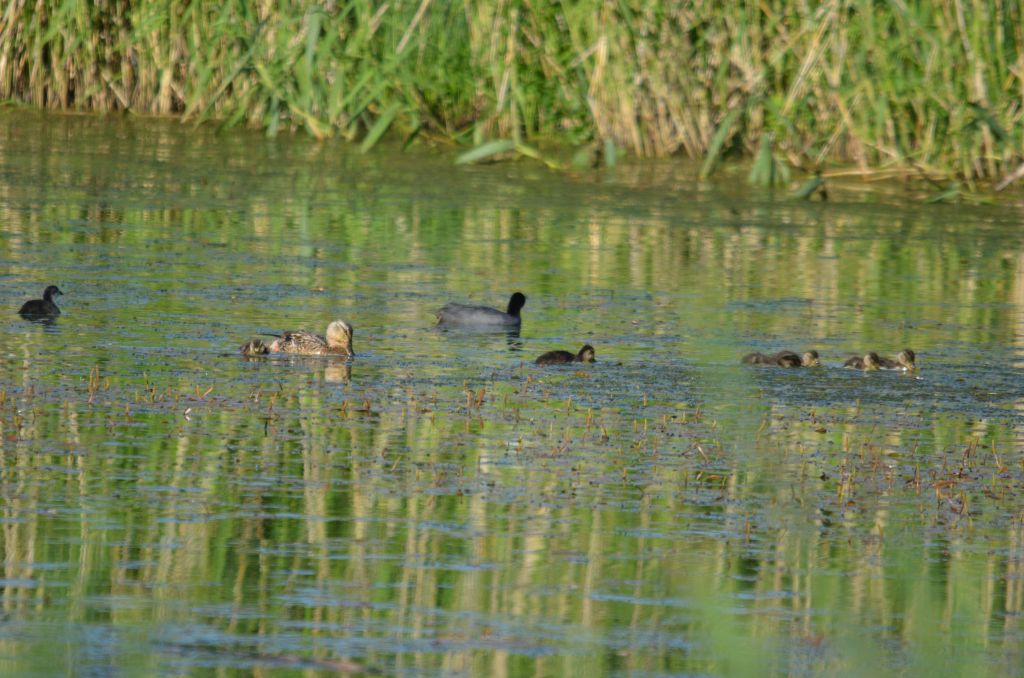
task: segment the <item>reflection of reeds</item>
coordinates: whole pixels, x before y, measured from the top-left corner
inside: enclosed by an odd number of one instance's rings
[[[992,177],[1017,167],[1024,139],[1019,117],[1023,15],[1020,3],[1011,0],[882,4],[846,1],[826,3],[655,3],[640,9],[623,3],[454,3],[345,0],[320,6],[201,2],[34,3],[16,0],[0,30],[0,95],[54,108],[121,109],[254,124],[271,132],[298,127],[315,136],[361,137],[366,150],[389,129],[459,138],[558,136],[572,143],[611,141],[635,154],[706,156],[708,172],[720,156],[737,151],[810,168],[836,157],[867,166],[891,166],[933,178],[941,173]]]
[[[856,666],[864,626],[890,629],[877,642],[932,628],[957,628],[960,649],[991,648],[991,621],[1023,612],[1016,576],[992,578],[992,571],[1018,573],[1023,551],[1015,489],[1023,471],[1010,427],[944,420],[907,432],[869,420],[863,409],[817,409],[805,419],[781,412],[747,438],[746,458],[722,444],[709,418],[648,393],[616,406],[582,407],[565,395],[583,379],[570,375],[525,392],[513,381],[476,386],[414,382],[352,394],[340,407],[330,405],[336,386],[297,374],[272,388],[225,384],[214,391],[185,377],[177,385],[104,378],[93,368],[85,389],[65,389],[61,374],[38,379],[32,392],[4,390],[0,412],[5,614],[9,624],[37,614],[44,597],[63,625],[93,623],[94,600],[110,601],[108,624],[116,630],[155,623],[191,624],[195,607],[206,624],[240,643],[303,633],[319,663],[339,660],[334,631],[369,642],[380,627],[406,642],[430,641],[431,652],[401,651],[422,669],[471,665],[484,673],[513,672],[521,658],[488,645],[572,643],[581,635],[629,637],[632,649],[615,668],[667,666],[688,672],[722,673],[746,661],[715,650],[740,641],[757,644],[781,663],[794,638],[830,638],[811,658],[838,670]],[[360,663],[391,667],[393,647],[370,644]],[[530,657],[530,670],[557,674],[563,659],[553,653]],[[684,657],[652,632],[656,627],[695,646]],[[3,639],[13,672],[25,640]],[[177,413],[187,401],[198,416],[183,430]],[[970,548],[969,538],[979,533],[1002,548]],[[275,426],[263,428],[266,399],[275,403]],[[484,637],[469,635],[482,618],[496,621]],[[275,663],[278,653],[256,648],[253,661]],[[433,644],[446,636],[460,639],[442,653]],[[463,407],[487,424],[466,426]],[[20,412],[31,412],[31,425],[18,431]],[[66,439],[75,455],[52,448]],[[131,405],[133,422],[121,415]]]

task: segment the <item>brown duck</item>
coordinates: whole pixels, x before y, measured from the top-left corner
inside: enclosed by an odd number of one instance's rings
[[[574,354],[568,351],[560,350],[550,351],[538,357],[535,362],[540,365],[555,364],[566,364],[575,362],[584,363],[590,363],[595,362],[595,350],[591,345],[585,344],[578,353]]]
[[[784,350],[772,355],[768,355],[760,353],[752,353],[747,355],[742,358],[741,362],[747,364],[755,364],[772,365],[786,367],[811,367],[820,365],[820,357],[817,351],[813,350],[807,351],[800,355],[792,351]]]
[[[862,357],[852,357],[844,362],[844,367],[865,370],[878,370],[882,365],[880,356],[875,352],[870,352]]]
[[[332,322],[328,325],[325,337],[301,330],[285,332],[282,336],[274,340],[267,348],[270,353],[286,353],[300,355],[324,355],[353,356],[352,343],[353,329],[344,321],[339,319]]]
[[[242,346],[240,350],[242,355],[248,357],[267,355],[271,353],[286,353],[298,355],[326,355],[353,356],[352,345],[352,328],[344,320],[337,320],[328,325],[325,337],[301,330],[284,332],[268,345],[258,338],[252,339]]]
[[[902,350],[894,359],[884,358],[880,358],[880,366],[885,369],[901,370],[906,371],[914,371],[916,368],[915,362],[916,358],[915,352],[908,348]]]

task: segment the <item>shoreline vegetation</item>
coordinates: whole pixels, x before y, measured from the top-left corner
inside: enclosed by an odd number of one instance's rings
[[[752,182],[783,183],[792,169],[817,174],[844,165],[842,172],[921,179],[948,193],[952,182],[991,182],[998,190],[1024,176],[1024,6],[1014,0],[905,1],[881,4],[868,0],[798,3],[776,0],[759,3],[595,1],[568,3],[546,1],[330,0],[318,5],[166,0],[111,0],[101,3],[12,0],[0,20],[0,99],[21,101],[41,108],[171,115],[187,120],[250,125],[271,134],[299,128],[318,138],[341,137],[369,150],[383,135],[451,141],[473,149],[459,158],[466,163],[517,152],[558,166],[534,148],[541,142],[577,149],[575,164],[612,163],[619,152],[641,157],[685,156],[703,160],[702,177],[711,175],[722,158],[753,157]]]

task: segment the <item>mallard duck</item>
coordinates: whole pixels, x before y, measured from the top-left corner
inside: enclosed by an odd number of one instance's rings
[[[339,319],[332,322],[328,325],[325,337],[301,330],[285,332],[282,336],[274,340],[268,347],[270,353],[284,353],[306,355],[330,355],[353,356],[352,343],[353,329],[344,321]]]
[[[595,350],[591,345],[585,344],[577,354],[562,350],[549,351],[538,357],[535,362],[540,365],[553,364],[564,364],[576,362],[585,363],[590,363],[595,362]]]
[[[876,352],[870,352],[862,357],[853,356],[843,363],[845,367],[863,370],[876,370],[880,368],[881,364],[881,358]]]
[[[745,356],[740,361],[747,364],[755,364],[772,365],[786,367],[810,367],[820,365],[820,361],[818,352],[814,350],[806,351],[802,356],[792,351],[784,350],[772,355],[768,355],[760,353],[752,353]]]
[[[885,369],[889,369],[909,371],[914,371],[916,368],[915,362],[916,356],[913,350],[908,348],[902,350],[895,359],[884,358],[880,358],[880,366]]]
[[[467,305],[450,302],[436,312],[438,325],[450,327],[475,327],[518,328],[521,324],[520,312],[526,301],[526,296],[519,292],[511,295],[506,312],[497,309],[483,306]]]
[[[23,304],[19,310],[19,314],[26,317],[50,317],[60,315],[61,311],[52,299],[56,295],[64,295],[56,285],[50,285],[44,289],[43,298],[28,301]]]
[[[265,355],[269,353],[269,347],[261,340],[257,338],[254,338],[241,347],[241,354],[246,357],[250,357],[260,355]]]

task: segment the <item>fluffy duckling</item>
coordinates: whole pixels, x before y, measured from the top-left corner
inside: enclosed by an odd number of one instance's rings
[[[521,326],[520,312],[526,301],[525,295],[519,292],[512,294],[505,312],[490,307],[461,304],[450,302],[436,312],[438,325],[447,327],[490,328],[517,328]]]
[[[811,367],[820,366],[820,354],[815,350],[811,350],[803,353],[801,357],[801,363],[803,367]]]
[[[301,330],[285,332],[282,336],[274,340],[268,347],[269,353],[285,353],[301,355],[328,355],[353,356],[352,343],[353,329],[344,321],[339,319],[332,322],[328,325],[325,337]]]
[[[56,285],[49,285],[44,291],[43,298],[28,301],[23,304],[19,310],[19,314],[24,317],[51,317],[60,315],[61,311],[52,299],[56,295],[64,295]]]
[[[760,353],[752,353],[745,356],[740,361],[746,364],[755,364],[772,365],[786,367],[810,367],[820,365],[820,361],[818,352],[814,350],[807,351],[800,355],[792,351],[784,350],[772,355],[768,355]]]
[[[902,350],[895,359],[883,358],[880,359],[880,366],[885,369],[901,370],[906,371],[914,371],[916,368],[915,362],[916,358],[915,352],[908,348]]]
[[[575,362],[584,363],[590,363],[595,362],[595,349],[590,345],[586,343],[577,354],[562,350],[550,351],[538,357],[535,362],[540,365],[555,364],[566,364]]]
[[[252,339],[241,347],[241,354],[246,357],[251,357],[261,355],[265,355],[269,353],[269,347],[261,340],[257,338]]]
[[[843,363],[845,367],[863,370],[878,370],[881,366],[881,357],[875,352],[870,352],[862,357],[852,357]]]

